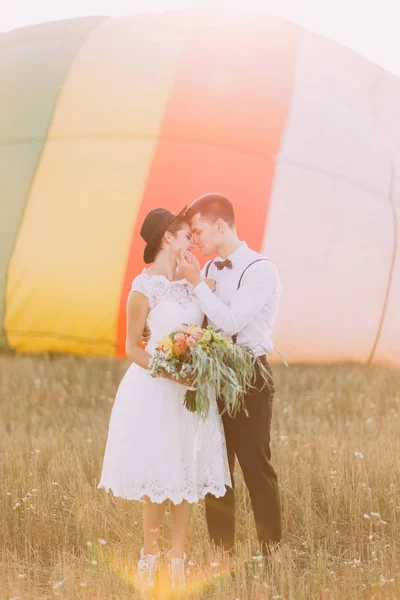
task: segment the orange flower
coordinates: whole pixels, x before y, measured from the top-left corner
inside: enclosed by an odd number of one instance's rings
[[[186,338],[184,339],[179,339],[174,341],[173,346],[173,351],[176,356],[181,356],[185,354],[188,350],[188,346]]]

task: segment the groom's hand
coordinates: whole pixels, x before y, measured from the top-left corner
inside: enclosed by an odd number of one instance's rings
[[[180,250],[177,263],[178,269],[180,274],[186,279],[195,287],[201,282],[201,271],[199,263],[195,256],[191,255],[191,262],[188,261],[183,251],[184,250]]]
[[[151,337],[151,331],[146,320],[146,323],[142,334],[142,338],[141,338],[145,345],[147,345]]]

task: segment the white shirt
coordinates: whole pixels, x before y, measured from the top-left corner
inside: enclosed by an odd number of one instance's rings
[[[212,292],[204,280],[194,288],[194,293],[200,301],[203,312],[207,315],[209,322],[217,328],[221,328],[226,336],[237,334],[237,342],[245,345],[251,349],[256,355],[271,354],[274,348],[271,337],[277,314],[278,305],[281,293],[281,283],[277,268],[273,262],[266,260],[255,263],[248,268],[243,276],[239,290],[237,288],[241,275],[248,265],[254,261],[265,257],[249,248],[245,242],[241,242],[240,246],[228,257],[232,263],[232,269],[225,268],[218,270],[213,261],[208,271],[208,277],[217,281],[216,291]],[[205,267],[204,267],[202,273],[205,278]],[[219,256],[216,260],[222,260]]]

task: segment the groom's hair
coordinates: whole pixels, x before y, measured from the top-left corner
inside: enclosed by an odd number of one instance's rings
[[[218,218],[222,218],[231,228],[235,225],[235,215],[232,203],[224,196],[218,193],[207,193],[198,198],[190,205],[185,214],[188,219],[191,219],[195,214],[199,214],[203,217],[212,220],[214,223]]]

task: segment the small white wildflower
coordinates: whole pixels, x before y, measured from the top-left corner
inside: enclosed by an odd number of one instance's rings
[[[368,418],[364,421],[365,425],[369,425],[373,423],[374,421],[374,419],[370,417],[371,418]]]
[[[138,525],[138,521],[134,521],[133,524],[133,526],[137,526]]]
[[[52,485],[55,486],[59,486],[59,483],[55,481],[52,481]]]
[[[17,575],[18,580],[19,579],[21,579],[26,578],[26,574],[20,573]]]
[[[369,520],[370,518],[370,517],[366,512],[363,516],[364,519]]]
[[[156,533],[160,530],[158,528],[154,528],[154,529],[149,530],[154,533]]]
[[[80,587],[84,588],[85,587],[87,586],[87,583],[85,582],[80,582]]]
[[[52,587],[53,587],[53,590],[57,590],[60,589],[68,578],[65,578],[64,580],[54,583]]]
[[[380,518],[380,513],[378,512],[372,512],[370,513],[371,517],[378,518]]]
[[[106,545],[107,543],[105,539],[103,539],[99,538],[98,541],[101,545]]]
[[[37,488],[33,488],[31,491],[33,492],[31,493],[37,493],[38,491],[38,489]]]
[[[12,495],[12,492],[8,492],[7,495],[10,496]]]
[[[97,565],[97,560],[95,559],[94,558],[91,562],[92,565]]]
[[[88,547],[92,547],[93,545],[91,541],[87,541],[86,543]]]
[[[14,505],[13,509],[14,507],[14,510],[22,505],[20,504],[22,503],[18,502]]]
[[[261,561],[263,560],[263,556],[261,555],[255,555],[257,556],[253,556],[252,559],[255,561]]]
[[[88,440],[87,438],[87,443],[91,444],[92,443],[92,439],[90,437]]]
[[[355,454],[354,455],[359,458],[362,459],[364,458],[364,456],[362,452],[357,451],[353,453]]]
[[[196,564],[191,560],[189,560],[187,564],[189,565],[187,566],[193,566]]]
[[[368,537],[369,541],[372,541],[374,539],[374,535],[372,534],[371,533]]]
[[[211,562],[210,565],[212,568],[216,568],[218,567],[220,563],[218,562]]]

